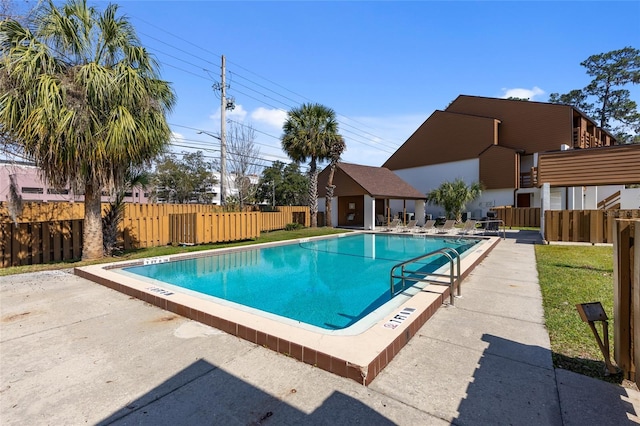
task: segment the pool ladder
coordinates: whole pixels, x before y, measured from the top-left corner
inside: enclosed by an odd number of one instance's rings
[[[390,272],[390,291],[392,297],[405,290],[407,280],[428,282],[429,284],[443,285],[442,281],[434,279],[428,281],[426,277],[446,277],[449,279],[450,297],[450,304],[454,306],[454,289],[458,281],[457,296],[461,296],[461,290],[459,281],[460,277],[460,255],[454,248],[443,248],[412,259],[411,259],[393,266]],[[445,256],[449,262],[449,274],[439,274],[431,272],[424,272],[417,270],[408,270],[405,266],[424,259],[437,256]],[[396,291],[395,279],[401,279],[402,285],[400,289]],[[395,274],[398,268],[400,268],[400,275]],[[410,274],[415,276],[408,276],[405,274]]]

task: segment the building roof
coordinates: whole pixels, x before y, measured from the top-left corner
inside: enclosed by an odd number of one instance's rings
[[[367,194],[375,198],[398,199],[427,199],[424,194],[406,182],[390,170],[386,168],[360,165],[340,162],[337,166],[334,178],[334,184],[336,188],[333,196],[360,195]],[[321,198],[326,195],[326,190],[323,185],[329,173],[329,166],[321,172],[319,177],[318,194]]]
[[[383,165],[391,170],[398,170],[475,159],[488,148],[497,145],[514,150],[524,155],[560,149],[564,145],[580,148],[615,144],[615,140],[609,133],[597,127],[594,122],[574,107],[569,105],[507,99],[460,95],[443,111],[435,111],[391,156]]]

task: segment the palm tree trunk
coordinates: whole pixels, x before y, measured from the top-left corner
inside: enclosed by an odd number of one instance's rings
[[[103,236],[101,214],[101,192],[100,185],[93,183],[85,183],[85,190],[84,200],[85,208],[85,213],[83,235],[83,239],[82,260],[99,259],[103,257]]]
[[[329,227],[333,227],[332,222],[332,200],[335,187],[333,184],[333,180],[335,172],[335,164],[331,164],[327,185],[326,187],[325,210],[325,226]]]
[[[312,157],[310,164],[309,177],[310,175],[309,190],[309,196],[310,218],[310,225],[313,229],[317,227],[317,218],[318,204],[317,195],[318,173],[316,163],[316,158]]]

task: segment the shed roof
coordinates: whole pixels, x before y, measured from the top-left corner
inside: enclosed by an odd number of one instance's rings
[[[376,167],[339,162],[336,168],[336,174],[334,178],[334,183],[336,186],[334,196],[352,195],[356,194],[345,194],[341,193],[341,186],[338,181],[345,178],[360,186],[362,195],[367,194],[375,198],[400,199],[426,199],[426,195],[410,185],[389,169],[382,167]],[[329,166],[320,173],[319,182],[325,182],[329,172]],[[326,191],[322,184],[318,184],[319,188],[318,195],[322,197],[326,195]]]

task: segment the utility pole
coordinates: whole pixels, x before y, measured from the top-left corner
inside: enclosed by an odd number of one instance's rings
[[[273,186],[272,203],[272,208],[275,209],[275,191],[276,187],[275,180],[272,181]]]
[[[220,164],[220,205],[223,206],[226,204],[226,195],[228,183],[227,176],[226,153],[226,110],[233,110],[235,107],[235,101],[233,97],[227,99],[226,88],[227,90],[226,77],[226,65],[225,56],[221,55],[221,82],[213,85],[214,90],[220,90],[221,108],[220,137],[215,136],[208,133],[207,134],[220,140],[221,147]]]
[[[223,54],[221,57],[221,128],[221,136],[220,140],[221,144],[221,163],[220,170],[221,168],[220,191],[220,202],[222,206],[225,206],[226,200],[226,186],[225,182],[226,178],[226,107],[227,109],[226,98],[225,57]]]

